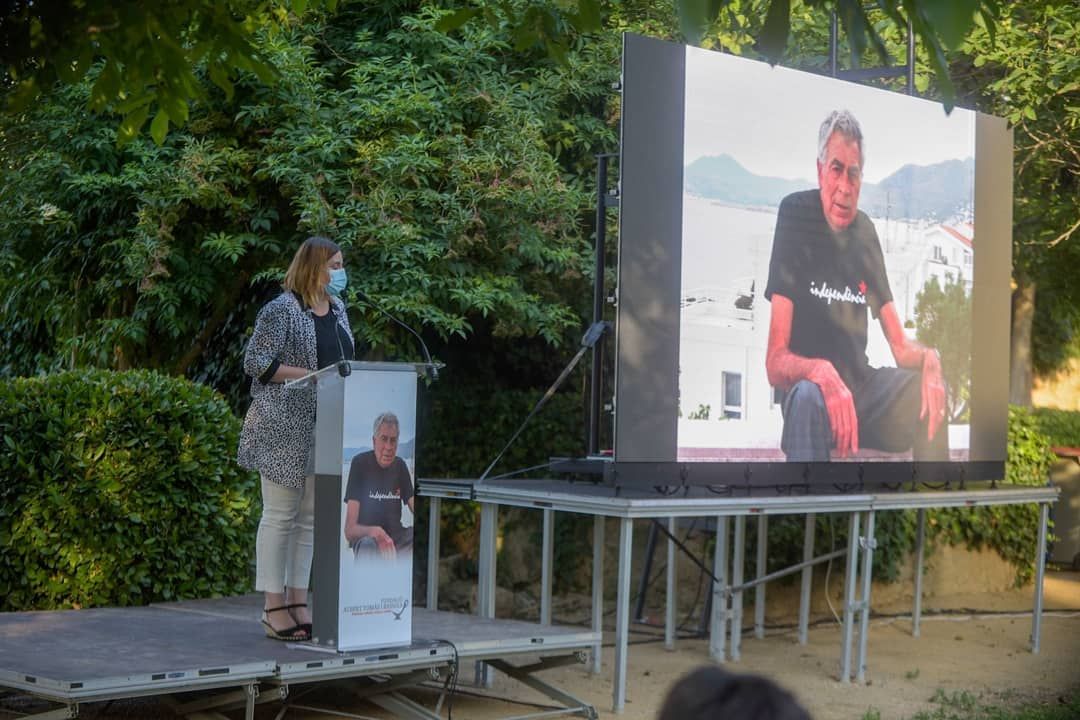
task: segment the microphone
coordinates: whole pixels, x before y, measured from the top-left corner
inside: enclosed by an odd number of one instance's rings
[[[427,376],[429,380],[434,381],[438,379],[438,369],[432,361],[430,354],[422,338],[417,331],[387,311],[377,304],[363,292],[359,289],[355,289],[356,296],[370,307],[386,317],[399,326],[403,328],[416,338],[422,351],[427,367]]]
[[[344,354],[343,345],[341,341],[339,324],[335,313],[334,333],[339,349],[339,360],[337,364],[337,373],[343,378],[347,377],[351,375],[351,364],[345,359]]]

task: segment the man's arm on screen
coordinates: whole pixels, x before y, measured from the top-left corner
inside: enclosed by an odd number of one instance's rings
[[[851,392],[838,374],[831,362],[818,358],[807,358],[796,354],[790,350],[790,343],[794,311],[792,300],[784,296],[774,293],[771,299],[771,316],[766,361],[767,376],[771,385],[787,390],[800,381],[807,380],[817,385],[823,394],[836,449],[841,457],[858,451],[858,421]]]
[[[921,371],[921,400],[920,419],[928,419],[928,440],[932,440],[944,422],[946,403],[946,395],[940,359],[936,350],[925,346],[908,337],[904,331],[894,303],[890,301],[881,308],[879,315],[880,323],[898,367]]]

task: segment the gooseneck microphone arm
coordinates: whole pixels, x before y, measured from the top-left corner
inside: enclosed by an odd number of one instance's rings
[[[438,379],[438,369],[432,361],[428,348],[419,333],[407,324],[384,309],[361,291],[358,289],[355,291],[358,298],[368,306],[392,321],[394,323],[407,331],[416,338],[422,351],[427,368],[427,375],[429,379],[433,381]]]

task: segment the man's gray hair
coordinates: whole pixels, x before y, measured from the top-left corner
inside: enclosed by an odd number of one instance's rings
[[[838,132],[850,141],[857,142],[860,153],[860,167],[865,167],[865,153],[863,145],[863,137],[860,125],[852,113],[847,109],[832,111],[823,122],[819,130],[818,151],[818,162],[824,164],[826,159],[826,146],[834,132]]]
[[[392,425],[400,430],[399,421],[397,417],[394,413],[388,411],[380,414],[375,418],[373,426],[373,436],[377,435],[380,427],[385,424]]]

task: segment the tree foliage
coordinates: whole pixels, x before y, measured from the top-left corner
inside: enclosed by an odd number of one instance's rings
[[[959,422],[965,416],[970,395],[971,363],[971,298],[962,277],[948,278],[943,287],[936,276],[930,278],[916,296],[916,337],[920,342],[939,351],[947,390],[947,405],[949,422]]]
[[[279,80],[269,87],[250,74],[237,80],[232,101],[220,90],[194,104],[188,124],[157,145],[142,137],[118,148],[112,137],[113,117],[84,111],[100,67],[77,84],[57,89],[25,112],[4,117],[0,219],[0,307],[6,332],[0,340],[7,374],[28,374],[72,366],[150,366],[202,376],[210,365],[236,357],[255,303],[280,276],[296,244],[307,234],[325,233],[343,244],[352,283],[387,309],[441,337],[466,336],[481,318],[497,336],[537,335],[554,345],[579,328],[578,299],[584,296],[585,243],[581,223],[592,203],[584,182],[593,151],[613,147],[614,133],[606,118],[611,79],[617,75],[617,43],[575,49],[573,70],[561,67],[540,54],[515,54],[509,32],[480,25],[450,37],[434,28],[444,11],[428,9],[388,17],[382,10],[355,6],[327,18],[264,36],[258,48],[278,70]],[[382,317],[353,303],[353,323],[377,353],[394,353],[398,337]]]
[[[19,0],[9,4],[0,20],[0,46],[3,50],[7,110],[22,110],[56,83],[77,84],[94,68],[98,68],[85,103],[91,110],[115,113],[122,117],[117,134],[122,143],[132,139],[152,115],[151,134],[159,145],[172,124],[175,128],[186,123],[192,101],[206,100],[206,78],[230,97],[237,73],[252,72],[265,82],[273,82],[277,75],[271,60],[258,47],[257,34],[284,26],[311,7],[335,8],[338,0],[226,0],[174,0],[148,3],[137,0],[85,0],[75,3],[58,0]]]
[[[1080,351],[1080,286],[1074,280],[1074,269],[1080,261],[1080,53],[1080,5],[1070,0],[1042,0],[1034,2],[1010,4],[994,35],[979,27],[970,37],[953,69],[966,94],[984,110],[1006,117],[1014,128],[1014,277],[1018,283],[1032,283],[1037,286],[1033,356],[1036,371],[1051,372]]]

